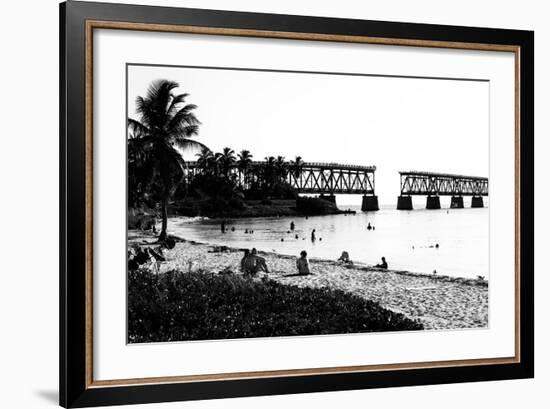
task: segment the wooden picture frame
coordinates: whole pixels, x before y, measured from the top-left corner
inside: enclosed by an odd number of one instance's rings
[[[344,390],[413,385],[527,378],[534,377],[534,33],[526,31],[296,16],[68,1],[60,5],[60,404],[65,407],[76,407],[173,401]],[[352,43],[514,52],[516,61],[515,152],[516,194],[515,235],[516,245],[515,266],[516,276],[515,299],[515,356],[502,358],[338,367],[272,371],[96,381],[93,375],[93,284],[93,177],[93,100],[93,30],[101,28],[155,32],[188,33]]]

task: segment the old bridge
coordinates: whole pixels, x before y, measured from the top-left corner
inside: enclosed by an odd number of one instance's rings
[[[451,208],[464,208],[464,203],[463,196],[472,196],[471,207],[476,208],[484,206],[483,200],[483,196],[488,196],[488,178],[484,177],[469,176],[450,174],[415,171],[401,171],[400,174],[400,195],[398,198],[397,209],[402,210],[413,210],[411,195],[423,195],[427,196],[426,209],[437,209],[441,208],[440,201],[440,196],[451,196]]]
[[[335,202],[335,194],[363,194],[362,210],[379,210],[378,199],[375,193],[375,166],[362,166],[333,163],[303,162],[298,169],[293,169],[293,164],[285,161],[285,170],[280,177],[295,189],[298,193],[313,194],[318,194],[326,200]],[[245,189],[255,182],[268,178],[269,172],[276,172],[276,164],[270,164],[266,162],[254,161],[244,170],[235,166],[230,169],[229,173],[236,178],[239,184]],[[187,177],[189,178],[203,171],[198,162],[187,162]]]

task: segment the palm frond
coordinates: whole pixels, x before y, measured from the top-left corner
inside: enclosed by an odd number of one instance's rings
[[[189,104],[182,108],[175,114],[169,120],[166,127],[166,132],[169,134],[182,134],[188,136],[198,133],[198,127],[201,123],[191,111],[197,108],[197,106],[193,104]]]
[[[155,107],[161,112],[166,113],[168,105],[172,98],[172,90],[179,87],[179,85],[177,82],[164,79],[160,79],[152,82],[149,87],[147,93],[147,99],[152,102],[154,102]]]
[[[180,105],[184,103],[185,103],[185,99],[190,95],[188,93],[184,93],[174,96],[172,96],[172,99],[166,113],[169,118],[171,118],[178,110]]]
[[[141,123],[150,128],[154,122],[154,116],[152,112],[150,101],[145,99],[139,95],[136,99],[136,112],[139,114]]]
[[[181,137],[183,138],[176,138],[174,141],[174,145],[178,148],[184,151],[189,150],[197,150],[197,151],[205,149],[209,151],[211,150],[208,147],[202,143],[192,139]]]
[[[136,110],[140,116],[140,121],[152,129],[163,129],[167,121],[167,113],[168,107],[173,98],[172,90],[179,86],[177,82],[162,79],[153,81],[148,88],[146,98],[138,97],[136,100]]]
[[[127,121],[127,125],[129,133],[129,138],[132,139],[136,138],[140,139],[149,134],[150,132],[149,128],[145,125],[138,121],[128,117]]]

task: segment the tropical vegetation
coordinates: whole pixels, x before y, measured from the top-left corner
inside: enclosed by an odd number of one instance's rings
[[[298,194],[291,185],[291,179],[301,179],[305,163],[300,155],[289,161],[283,156],[268,156],[256,162],[250,150],[236,151],[226,146],[219,152],[215,152],[194,138],[199,132],[200,122],[195,113],[198,107],[187,101],[189,94],[176,92],[179,86],[176,82],[163,79],[152,82],[144,97],[140,96],[136,98],[136,118],[128,118],[128,190],[129,224],[132,228],[154,225],[155,216],[160,214],[162,225],[159,236],[160,242],[167,239],[168,213],[187,215],[203,215],[215,217],[238,216],[247,207],[244,201],[259,201],[264,208],[257,206],[251,215],[264,216],[296,212],[296,206],[292,209],[270,208],[273,200],[298,200]],[[301,202],[300,209],[306,213],[317,212],[324,214],[338,212],[336,207],[327,208],[327,203],[315,203],[311,201]],[[197,169],[192,171],[182,155],[194,149]],[[185,155],[188,159],[193,155]]]
[[[188,94],[177,94],[173,91],[180,86],[177,82],[165,80],[160,80],[152,82],[147,91],[147,96],[136,98],[136,111],[139,119],[128,118],[128,143],[129,205],[134,208],[142,204],[160,203],[162,224],[159,240],[166,240],[167,232],[168,204],[170,199],[183,180],[185,164],[181,155],[182,150],[205,147],[201,143],[190,138],[198,134],[200,122],[193,112],[198,106],[186,103]]]
[[[157,275],[145,269],[139,269],[128,273],[128,341],[132,343],[284,336],[334,334],[391,331],[422,330],[422,324],[384,308],[377,303],[342,291],[325,288],[303,288],[291,285],[286,285],[270,280],[259,281],[234,274],[215,274],[203,272],[186,272],[172,271]]]

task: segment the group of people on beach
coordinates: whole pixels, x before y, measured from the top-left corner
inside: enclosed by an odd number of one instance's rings
[[[245,276],[246,275],[254,276],[258,273],[262,271],[269,274],[270,272],[265,259],[257,254],[256,248],[253,248],[251,251],[247,249],[244,250],[244,255],[241,261],[241,270]]]
[[[343,251],[341,255],[338,259],[337,261],[340,261],[346,264],[353,266],[353,262],[350,258],[349,254],[347,251]],[[378,264],[373,267],[384,269],[388,269],[388,265],[386,260],[384,256],[381,259],[381,263]]]
[[[243,257],[241,260],[241,270],[245,276],[256,276],[260,272],[270,273],[265,258],[258,255],[256,247],[251,250],[245,249]],[[307,257],[307,251],[301,251],[300,256],[296,261],[296,264],[298,275],[307,275],[311,274]]]
[[[245,275],[254,276],[261,272],[270,273],[269,269],[266,262],[266,259],[258,255],[257,248],[250,250],[245,248],[243,257],[241,260],[241,270]],[[300,257],[296,259],[296,267],[299,275],[307,275],[311,274],[309,263],[306,250],[300,252]],[[350,258],[348,251],[343,251],[341,256],[336,260],[352,266],[353,262]],[[385,257],[381,257],[381,263],[375,265],[372,267],[383,269],[388,269],[388,264]],[[316,230],[314,227],[309,235],[313,244],[317,240],[321,241],[323,238],[317,238]],[[294,221],[291,221],[287,233],[295,232],[296,227]],[[221,221],[221,232],[224,234],[227,228],[225,221]],[[375,230],[375,226],[369,222],[367,226],[367,231]],[[247,228],[244,234],[251,234],[255,231]],[[235,231],[235,227],[231,226],[231,231]],[[295,234],[295,239],[299,238],[298,234]],[[284,241],[284,237],[279,240]]]

